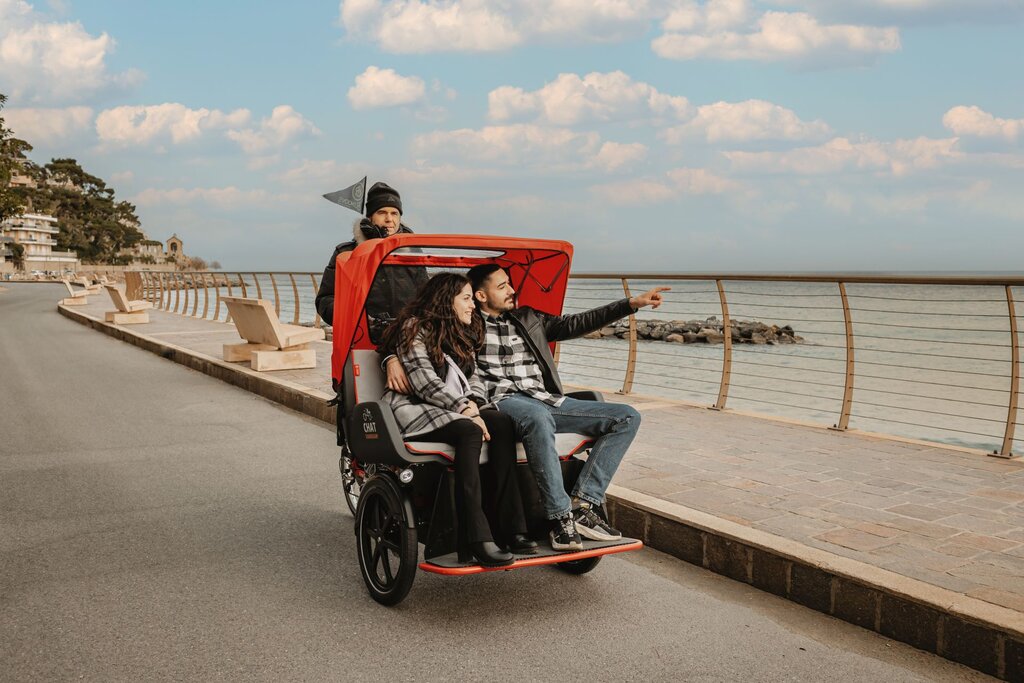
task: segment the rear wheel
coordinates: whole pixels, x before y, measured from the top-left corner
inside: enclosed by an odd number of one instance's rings
[[[418,548],[415,528],[409,528],[401,493],[395,484],[384,476],[378,475],[367,480],[360,493],[356,516],[357,551],[360,568],[364,581],[372,598],[380,604],[391,606],[400,603],[410,591],[417,570]]]
[[[360,494],[363,483],[362,478],[357,474],[352,465],[352,460],[346,447],[342,449],[339,465],[345,501],[351,513],[355,516],[359,500]]]
[[[563,562],[554,565],[559,569],[569,574],[576,575],[583,575],[593,570],[598,564],[603,557],[597,556],[579,560]]]

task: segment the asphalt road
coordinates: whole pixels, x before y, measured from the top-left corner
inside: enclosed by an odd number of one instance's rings
[[[0,283],[0,385],[0,680],[482,680],[694,680],[921,681],[986,680],[980,674],[649,550],[609,557],[591,574],[576,578],[547,567],[453,579],[420,572],[409,597],[399,607],[387,609],[368,599],[358,571],[351,519],[341,497],[332,430],[284,408],[69,321],[54,311],[61,286]]]

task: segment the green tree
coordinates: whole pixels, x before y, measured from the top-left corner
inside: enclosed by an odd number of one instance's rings
[[[10,187],[10,181],[15,172],[21,170],[26,158],[25,154],[33,148],[25,141],[14,137],[13,132],[5,126],[4,118],[0,115],[0,220],[23,213],[24,202],[22,197]],[[7,99],[6,95],[0,92],[0,114]]]
[[[17,242],[11,244],[12,263],[17,270],[23,270],[25,265],[24,255],[25,251],[25,247]]]

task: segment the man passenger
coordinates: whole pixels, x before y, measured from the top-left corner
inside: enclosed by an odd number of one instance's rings
[[[565,396],[548,343],[570,339],[595,331],[648,305],[658,308],[668,287],[656,287],[639,296],[621,300],[580,313],[552,316],[528,307],[517,307],[509,275],[495,263],[472,267],[468,273],[474,292],[474,299],[485,322],[485,343],[477,358],[479,374],[487,391],[488,400],[514,419],[543,500],[546,517],[551,521],[550,542],[555,550],[582,549],[582,535],[593,540],[615,540],[622,536],[591,508],[605,503],[605,491],[639,428],[640,414],[630,405],[581,400]],[[570,495],[565,492],[555,440],[556,431],[598,437]]]

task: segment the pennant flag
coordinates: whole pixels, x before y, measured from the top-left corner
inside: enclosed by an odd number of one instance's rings
[[[363,213],[367,177],[365,177],[350,187],[344,189],[322,195],[326,199],[332,202],[351,209],[360,214]]]

